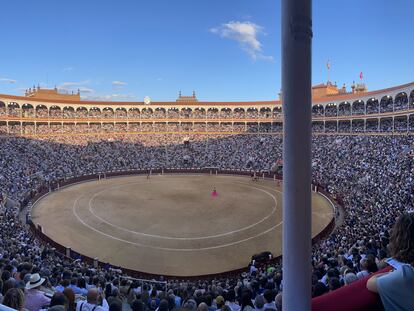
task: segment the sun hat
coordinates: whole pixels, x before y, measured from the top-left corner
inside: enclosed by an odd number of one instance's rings
[[[26,283],[26,289],[30,289],[35,288],[41,285],[45,280],[45,278],[41,278],[39,274],[37,273],[30,275],[30,281]]]

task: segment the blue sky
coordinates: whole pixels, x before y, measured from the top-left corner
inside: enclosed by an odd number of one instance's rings
[[[280,0],[76,0],[66,1],[48,0],[30,1],[2,1],[2,17],[0,21],[0,36],[2,40],[0,51],[0,93],[21,95],[24,89],[36,84],[71,91],[80,88],[84,99],[111,100],[141,100],[148,95],[154,100],[175,100],[179,90],[188,95],[195,89],[200,100],[225,101],[246,100],[270,100],[276,98],[281,86],[280,31]],[[331,80],[349,85],[358,80],[360,71],[364,72],[364,79],[371,90],[414,81],[414,28],[413,23],[414,1],[361,0],[333,1],[313,0],[313,83],[317,84],[327,80],[326,61],[331,61]]]

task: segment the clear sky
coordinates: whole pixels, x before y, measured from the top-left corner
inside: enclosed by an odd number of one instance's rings
[[[49,0],[29,1],[19,0],[5,1],[1,2],[2,17],[0,21],[0,93],[23,95],[24,89],[36,84],[70,91],[80,89],[83,98],[105,100],[141,100],[148,95],[154,100],[175,100],[179,90],[188,95],[195,89],[200,100],[268,100],[276,98],[281,86],[280,31],[280,0],[73,0],[67,1]],[[313,84],[327,81],[327,59],[331,61],[331,80],[349,86],[353,80],[358,81],[361,70],[369,90],[387,87],[414,81],[414,0],[355,0],[339,1],[313,0]]]

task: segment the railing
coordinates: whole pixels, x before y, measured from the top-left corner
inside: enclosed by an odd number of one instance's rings
[[[382,311],[383,307],[380,299],[378,295],[369,291],[366,287],[367,280],[373,275],[370,276],[340,288],[334,291],[312,299],[312,311],[329,311],[333,310],[338,311]],[[390,270],[390,267],[378,272],[377,273],[385,272]]]
[[[238,117],[224,117],[220,116],[214,117],[207,117],[203,116],[197,117],[192,116],[188,118],[184,117],[171,118],[165,117],[148,117],[144,116],[136,117],[115,117],[117,116],[104,117],[100,116],[96,117],[91,116],[87,117],[74,117],[52,116],[46,117],[24,116],[20,116],[0,115],[0,121],[19,122],[40,122],[69,123],[161,123],[241,123],[255,123],[259,122],[263,123],[278,122],[283,122],[283,114],[276,115],[271,115],[267,116],[259,115],[255,117],[248,116]],[[414,114],[414,107],[410,106],[409,108],[401,110],[378,112],[372,114],[368,113],[359,114],[333,115],[328,116],[324,115],[312,115],[312,121],[331,121],[342,120],[375,119],[389,117],[399,117]]]
[[[266,179],[281,180],[281,175],[266,171],[252,171],[223,169],[207,168],[165,168],[165,169],[117,171],[103,173],[99,173],[64,179],[50,183],[49,186],[44,185],[36,191],[31,193],[27,197],[22,203],[22,208],[31,202],[35,208],[35,203],[50,192],[73,184],[78,183],[105,178],[134,175],[145,175],[149,173],[157,174],[172,173],[194,173],[249,176],[253,173],[260,178]],[[112,268],[117,269],[121,269],[123,273],[135,278],[148,279],[157,279],[160,275],[153,274],[114,266],[109,263],[102,262],[97,259],[83,255],[56,242],[42,232],[41,226],[37,226],[29,219],[29,224],[32,234],[40,240],[55,248],[59,255],[74,259],[80,259],[93,266],[108,269]],[[209,279],[224,277],[237,277],[242,273],[248,271],[247,267],[225,272],[198,276],[187,276],[183,277],[177,276],[166,276],[167,279],[184,279],[188,280]],[[318,243],[329,235],[335,226],[335,217],[333,217],[327,226],[311,240],[313,244]],[[281,255],[268,260],[260,265],[264,266],[281,264]],[[321,186],[317,186],[316,189],[328,197],[332,204],[337,204]]]

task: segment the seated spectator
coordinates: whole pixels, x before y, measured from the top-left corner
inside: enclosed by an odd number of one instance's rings
[[[341,287],[341,284],[339,279],[334,277],[335,278],[330,278],[329,281],[329,290],[332,291],[333,291]]]
[[[122,301],[120,300],[112,300],[112,301],[109,306],[109,311],[122,311]]]
[[[241,311],[252,311],[254,310],[254,306],[251,299],[251,295],[250,291],[246,291],[242,293],[241,302]]]
[[[67,310],[70,311],[75,311],[76,306],[75,301],[75,295],[72,289],[70,288],[65,288],[63,291],[63,293],[67,299],[68,301],[68,306]]]
[[[254,306],[255,304],[255,311],[263,311],[265,310],[264,306],[265,304],[265,300],[263,296],[264,295],[257,295],[255,299]]]
[[[52,297],[51,299],[49,308],[42,309],[42,310],[53,311],[67,311],[68,309],[68,300],[64,294],[62,293],[56,292]]]
[[[356,273],[350,272],[348,273],[346,273],[344,277],[344,284],[347,285],[348,285],[358,280],[358,277],[354,274]]]
[[[275,298],[276,310],[278,311],[282,311],[282,293],[278,293]]]
[[[137,300],[136,300],[132,303],[131,307],[132,311],[144,311],[146,310],[145,308],[145,304],[141,302],[143,301]]]
[[[325,284],[321,282],[318,282],[314,285],[313,290],[312,297],[317,297],[322,295],[328,292],[328,289]]]
[[[232,311],[238,311],[240,310],[240,306],[236,303],[235,294],[234,290],[231,289],[227,294],[226,300],[226,305],[228,305]]]
[[[12,288],[10,289],[9,289],[4,297],[3,301],[3,305],[14,309],[19,311],[23,311],[27,309],[24,308],[24,294],[22,290],[16,288]]]
[[[208,311],[208,305],[206,303],[202,302],[202,304],[201,302],[197,308],[197,311]]]
[[[103,306],[99,305],[100,296],[97,288],[92,288],[88,290],[87,297],[87,301],[79,301],[76,306],[76,311],[109,311],[109,306],[105,298],[102,297],[102,305]]]
[[[403,264],[397,269],[391,272],[377,274],[370,278],[367,283],[367,288],[373,292],[379,293],[386,311],[397,310],[412,310],[413,306],[414,278],[414,213],[410,212],[399,217],[392,230],[389,248],[392,257]]]
[[[41,278],[39,274],[35,273],[30,276],[30,281],[26,284],[25,299],[25,308],[31,311],[37,311],[50,303],[50,298],[46,297],[45,292],[41,291],[40,289],[43,283],[45,282],[45,278]]]
[[[276,306],[274,300],[274,294],[272,290],[266,289],[268,290],[265,290],[263,295],[264,297],[265,302],[264,307],[265,310],[268,309],[276,310]]]

